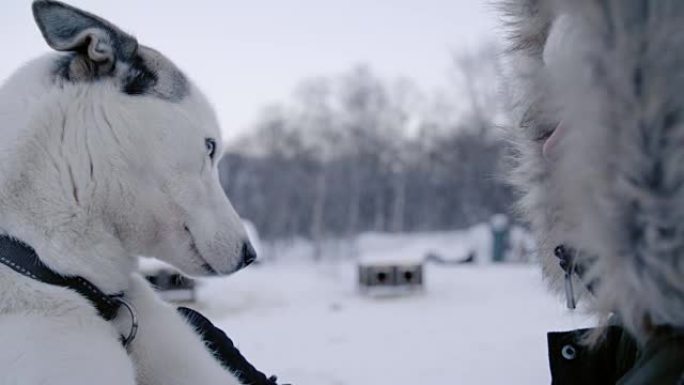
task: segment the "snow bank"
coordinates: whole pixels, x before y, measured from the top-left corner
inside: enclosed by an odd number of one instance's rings
[[[398,234],[380,233],[365,233],[356,238],[355,245],[359,259],[366,262],[376,261],[394,261],[417,262],[424,260],[427,255],[436,255],[446,260],[458,261],[466,259],[469,255],[474,254],[476,259],[483,260],[490,256],[491,233],[487,225],[480,225],[465,231],[454,231],[419,233]]]
[[[484,263],[491,261],[492,249],[492,232],[489,224],[480,224],[465,230],[434,232],[396,233],[365,232],[352,239],[343,239],[327,240],[322,243],[322,259],[356,259],[366,262],[414,262],[423,261],[427,255],[433,255],[444,261],[462,261],[472,255],[477,262]],[[265,259],[285,261],[295,261],[312,260],[315,251],[314,244],[301,237],[264,244]],[[534,245],[532,238],[526,230],[513,226],[510,233],[511,252],[509,258],[516,261],[536,259],[533,255]]]
[[[546,294],[537,267],[521,264],[447,267],[431,265],[426,266],[426,291],[422,294],[396,298],[368,298],[358,294],[355,287],[355,263],[307,265],[277,263],[251,267],[230,277],[205,281],[198,294],[198,307],[228,333],[247,357],[259,367],[297,385],[310,385],[520,384],[550,384],[545,337],[547,331],[583,327],[592,323],[589,318],[565,310],[561,301]],[[361,244],[369,252],[384,241],[369,235]],[[417,252],[423,249],[408,243],[400,245]],[[443,234],[435,234],[429,244],[438,244]]]

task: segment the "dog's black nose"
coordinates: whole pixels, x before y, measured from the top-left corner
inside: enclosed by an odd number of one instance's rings
[[[245,241],[243,244],[242,249],[241,264],[241,268],[245,267],[249,265],[255,261],[257,257],[257,255],[253,247],[249,241]]]

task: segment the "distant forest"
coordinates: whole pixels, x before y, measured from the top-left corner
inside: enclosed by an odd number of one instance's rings
[[[507,94],[500,60],[495,47],[488,45],[476,52],[466,55],[455,55],[443,89],[428,94],[408,79],[387,80],[378,76],[368,67],[360,66],[338,76],[313,78],[305,81],[295,90],[292,100],[265,108],[259,120],[247,135],[232,143],[220,164],[221,181],[225,190],[238,212],[256,225],[262,238],[269,240],[300,236],[316,241],[329,238],[350,237],[364,231],[401,232],[458,229],[488,220],[494,213],[510,213],[513,194],[504,177],[508,148],[499,128],[508,124]]]

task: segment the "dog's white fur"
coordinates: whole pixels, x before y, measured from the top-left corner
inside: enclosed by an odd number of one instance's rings
[[[121,78],[129,68],[127,63],[117,61],[111,38],[93,29],[89,57],[115,61],[113,73],[77,79],[75,75],[88,74],[87,59],[75,61],[65,70],[74,72],[71,80],[60,79],[55,68],[65,56],[51,53],[22,67],[0,89],[0,233],[11,234],[32,246],[45,264],[61,274],[83,276],[107,293],[123,292],[138,312],[141,328],[127,353],[118,340],[130,330],[128,315],[122,310],[113,322],[103,320],[88,301],[69,289],[51,286],[20,275],[4,265],[0,265],[0,380],[1,384],[165,384],[238,384],[238,380],[216,361],[189,325],[155,295],[151,287],[135,273],[138,255],[153,256],[169,262],[189,274],[207,274],[207,264],[219,274],[228,274],[240,267],[243,242],[247,241],[242,223],[225,196],[218,181],[217,160],[208,157],[205,139],[213,138],[220,147],[220,132],[212,109],[199,90],[188,81],[182,96],[172,100],[153,94],[130,95],[121,91]],[[174,66],[158,52],[140,45],[139,52],[158,74],[157,86],[164,86],[165,71],[176,71]],[[41,1],[43,5],[62,7],[59,3]]]
[[[648,339],[653,329],[659,326],[684,327],[684,224],[682,145],[684,138],[684,107],[682,70],[684,37],[681,27],[684,16],[684,3],[677,0],[640,1],[634,0],[510,0],[505,5],[511,24],[512,52],[522,84],[518,100],[520,111],[528,111],[522,125],[514,134],[518,152],[515,181],[523,193],[521,206],[531,220],[539,237],[547,271],[553,279],[562,275],[550,248],[558,244],[572,245],[591,258],[583,261],[590,265],[589,278],[598,282],[592,307],[604,315],[614,312],[641,343]],[[541,156],[543,141],[536,140],[540,132],[553,128],[561,120],[566,132],[555,160],[549,162]]]

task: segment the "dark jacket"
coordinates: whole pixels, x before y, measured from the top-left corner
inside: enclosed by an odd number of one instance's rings
[[[603,339],[594,347],[588,347],[583,340],[592,329],[584,329],[567,332],[552,332],[548,334],[549,359],[553,385],[591,385],[595,384],[638,385],[656,384],[661,385],[677,385],[684,384],[684,332],[665,328],[659,330],[641,349],[634,339],[623,329],[617,326],[608,327]]]

